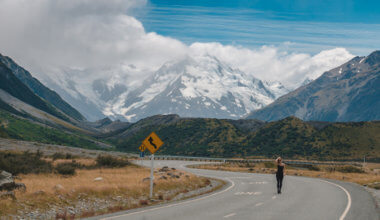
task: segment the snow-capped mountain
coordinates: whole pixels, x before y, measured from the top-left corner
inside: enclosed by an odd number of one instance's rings
[[[133,122],[146,117],[159,114],[177,114],[183,117],[203,117],[236,119],[246,116],[252,111],[263,107],[273,102],[276,98],[289,92],[280,82],[266,82],[258,79],[226,64],[214,57],[208,55],[189,57],[175,61],[167,62],[156,71],[150,74],[131,65],[122,65],[118,67],[99,69],[58,69],[54,78],[46,78],[42,81],[62,96],[67,101],[84,115],[88,120],[93,121],[106,117]],[[148,77],[141,84],[141,79],[137,80],[132,78],[134,76]]]
[[[288,91],[279,83],[267,83],[246,74],[238,69],[234,69],[218,60],[216,57],[208,56],[188,57],[179,61],[166,63],[150,77],[146,79],[142,86],[130,92],[123,93],[116,99],[107,102],[107,106],[103,111],[108,117],[122,116],[129,121],[133,121],[153,115],[160,114],[169,114],[173,113],[178,114],[183,117],[199,117],[226,118],[237,119],[245,116],[253,110],[261,108],[273,102],[277,97],[286,93]]]
[[[379,120],[380,118],[380,58],[380,51],[375,51],[366,57],[356,57],[344,64],[328,71],[315,80],[281,97],[271,104],[250,114],[247,118],[269,121],[279,120],[293,115],[303,120],[320,121],[360,121]]]

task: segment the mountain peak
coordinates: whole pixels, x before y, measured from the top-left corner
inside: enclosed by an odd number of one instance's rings
[[[111,108],[113,106],[119,107],[110,110],[114,115],[119,115],[130,121],[135,121],[152,115],[163,114],[178,114],[182,117],[204,117],[237,119],[245,116],[251,111],[262,107],[270,103],[277,97],[283,94],[284,89],[282,85],[278,83],[267,83],[230,66],[226,63],[213,56],[205,55],[188,57],[166,63],[149,78],[142,87],[130,92],[126,97],[121,97],[115,105],[110,103]]]
[[[365,62],[369,64],[370,65],[379,64],[380,62],[380,50],[376,50],[366,57]]]

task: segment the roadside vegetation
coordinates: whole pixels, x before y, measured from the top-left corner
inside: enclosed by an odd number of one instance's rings
[[[46,158],[41,152],[33,153],[25,152],[21,153],[15,152],[0,152],[0,169],[17,174],[16,182],[25,184],[27,192],[15,191],[16,199],[6,198],[0,199],[0,216],[29,218],[46,219],[56,218],[67,219],[85,217],[144,206],[162,202],[170,201],[180,194],[211,185],[209,179],[178,171],[174,169],[168,168],[155,171],[155,184],[153,201],[148,198],[150,169],[140,167],[129,162],[126,158],[100,155],[96,158],[83,158],[75,157],[69,154],[53,155]]]
[[[301,176],[324,178],[357,183],[366,186],[378,189],[380,189],[380,164],[376,163],[369,163],[365,167],[350,165],[286,165],[286,175]],[[193,168],[217,170],[239,172],[263,173],[270,174],[275,174],[276,170],[275,163],[271,162],[251,163],[243,163],[239,162],[233,163],[227,162],[229,163],[209,164],[195,165],[189,166]]]

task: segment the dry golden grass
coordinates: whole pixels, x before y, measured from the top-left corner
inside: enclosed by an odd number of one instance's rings
[[[20,182],[24,183],[28,189],[26,193],[16,192],[17,201],[7,200],[0,200],[0,216],[7,214],[15,214],[18,209],[28,209],[33,210],[37,208],[41,210],[46,210],[49,206],[54,205],[63,207],[69,205],[73,205],[80,198],[111,198],[115,196],[122,196],[130,198],[147,198],[149,191],[149,180],[143,182],[143,179],[150,176],[150,170],[146,168],[134,167],[127,167],[125,168],[85,170],[77,170],[76,176],[66,177],[55,174],[36,174],[20,175]],[[165,193],[171,190],[179,193],[192,190],[209,184],[208,179],[189,174],[181,174],[180,178],[159,179],[160,176],[164,175],[168,177],[165,173],[155,173],[155,184],[154,191],[157,197],[167,200],[171,198],[165,198]],[[134,208],[137,204],[132,204],[122,207],[122,209]],[[102,182],[93,180],[99,177],[103,178]],[[170,172],[175,173],[180,174],[179,170]],[[146,204],[143,202],[137,206]]]
[[[44,160],[52,162],[52,163],[55,167],[57,164],[64,163],[70,163],[74,161],[77,163],[78,163],[85,166],[94,166],[96,165],[96,161],[92,158],[88,158],[64,159],[58,159],[54,160],[51,158],[47,158]]]
[[[326,171],[328,166],[327,165],[317,166],[321,171],[313,171],[305,169],[300,169],[296,167],[292,167],[288,166],[286,169],[286,175],[305,176],[310,177],[314,177],[332,179],[344,181],[357,183],[363,185],[370,185],[377,182],[380,182],[380,173],[376,172],[380,165],[380,164],[368,164],[364,170],[367,172],[363,173],[344,173],[335,171],[331,172]],[[251,167],[239,164],[226,163],[224,164],[211,164],[197,165],[196,168],[204,169],[219,170],[237,172],[248,172],[261,173],[274,174],[277,169],[271,168],[266,168],[263,163],[258,163]]]

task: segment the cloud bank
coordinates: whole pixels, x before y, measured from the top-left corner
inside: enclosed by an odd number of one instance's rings
[[[133,16],[133,12],[140,7],[144,7],[148,3],[143,0],[28,0],[0,0],[0,53],[10,56],[40,78],[47,76],[54,79],[55,74],[64,74],[64,71],[54,71],[58,69],[71,69],[86,70],[107,68],[119,71],[85,71],[89,78],[94,77],[90,74],[102,75],[103,78],[111,78],[115,72],[123,72],[126,66],[131,66],[140,71],[125,71],[134,79],[142,79],[168,61],[182,58],[188,55],[193,56],[208,54],[213,56],[260,79],[271,81],[279,81],[289,87],[294,88],[308,78],[314,79],[324,72],[349,60],[353,55],[343,48],[322,51],[315,55],[303,53],[287,53],[286,47],[270,45],[255,49],[245,48],[241,46],[223,45],[217,42],[203,43],[194,42],[190,45],[186,45],[181,41],[152,32],[146,32],[142,23]]]

